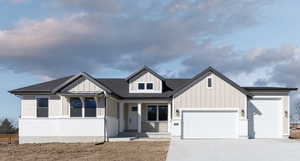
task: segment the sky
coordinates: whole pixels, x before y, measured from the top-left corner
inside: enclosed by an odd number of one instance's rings
[[[27,0],[0,0],[0,118],[6,117],[16,120],[20,114],[20,99],[6,91],[82,72],[87,72],[95,77],[125,77],[146,64],[165,77],[191,77],[208,67],[212,66],[242,86],[263,86],[300,87],[300,47],[300,21],[298,21],[300,1],[292,0],[167,0],[109,0],[55,0],[49,1]],[[300,92],[291,93],[292,118],[297,119],[300,100]]]

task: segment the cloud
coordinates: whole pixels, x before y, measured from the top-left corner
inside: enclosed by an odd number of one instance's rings
[[[66,16],[63,18],[48,18],[40,21],[24,20],[17,26],[7,31],[0,31],[0,66],[19,72],[29,72],[39,75],[52,77],[56,77],[70,73],[76,73],[79,71],[94,72],[98,72],[106,68],[112,68],[127,71],[135,69],[140,66],[147,65],[154,67],[181,57],[197,56],[198,52],[204,54],[207,38],[211,41],[216,41],[223,36],[252,26],[258,23],[256,16],[260,8],[266,4],[266,1],[250,0],[241,1],[231,0],[208,0],[188,1],[172,0],[167,2],[155,1],[143,1],[143,3],[135,0],[127,1],[117,1],[119,0],[108,1],[61,0],[56,2],[59,6],[67,9],[71,8],[78,9],[70,16]],[[209,57],[211,60],[215,53],[211,53]]]
[[[20,4],[25,2],[29,0],[0,0],[0,2],[6,2],[16,4]]]

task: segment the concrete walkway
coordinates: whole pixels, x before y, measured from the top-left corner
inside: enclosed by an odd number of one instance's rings
[[[169,153],[168,151],[167,161],[300,161],[300,141],[290,140],[249,140],[240,139],[236,140],[172,140],[170,146]]]

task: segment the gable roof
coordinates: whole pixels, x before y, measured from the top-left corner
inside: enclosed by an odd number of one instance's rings
[[[181,78],[177,79],[167,79],[163,78],[163,88],[162,93],[129,93],[129,89],[128,78],[124,79],[120,78],[102,78],[96,79],[86,73],[81,73],[77,75],[73,75],[42,83],[29,86],[9,91],[10,93],[18,95],[33,94],[45,94],[50,95],[60,91],[62,89],[74,81],[80,78],[80,77],[84,77],[97,85],[104,90],[117,97],[123,99],[137,99],[146,98],[153,99],[157,98],[161,99],[168,99],[177,95],[192,86],[203,78],[210,73],[214,73],[222,79],[236,88],[248,96],[252,96],[252,91],[286,91],[297,90],[297,88],[272,87],[241,87],[211,67],[210,67],[205,70],[192,78],[184,79]]]
[[[146,66],[144,66],[144,67],[139,70],[140,71],[135,72],[126,78],[126,80],[127,82],[136,80],[137,79],[144,74],[148,72],[152,74],[158,78],[163,81],[166,79],[162,77],[162,76],[155,72],[153,70]]]
[[[98,81],[88,74],[84,72],[81,73],[70,78],[66,81],[59,85],[50,92],[54,94],[56,93],[60,90],[67,86],[76,80],[81,77],[83,77],[87,79],[92,82],[100,88],[107,92],[111,93],[111,90],[109,89],[105,86],[98,82]]]
[[[190,88],[197,83],[202,80],[211,73],[213,73],[234,87],[247,96],[253,97],[251,96],[254,96],[245,89],[241,87],[237,84],[231,80],[221,73],[216,70],[212,67],[211,66],[206,69],[192,78],[190,82],[187,83],[182,87],[176,91],[174,93],[173,97],[176,97],[185,91]]]

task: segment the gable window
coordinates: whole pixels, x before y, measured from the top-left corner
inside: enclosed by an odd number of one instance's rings
[[[167,121],[168,119],[168,106],[164,105],[149,105],[147,111],[147,120],[150,121]]]
[[[96,102],[94,98],[85,98],[85,103],[84,101],[85,105],[85,113],[84,111],[85,117],[96,117]]]
[[[207,81],[207,86],[208,88],[212,88],[212,78],[208,78]]]
[[[70,100],[70,116],[73,117],[82,117],[82,103],[80,99],[81,98],[75,97],[71,97]]]
[[[147,90],[153,90],[153,83],[148,83],[146,84]]]
[[[49,102],[48,98],[37,98],[37,117],[48,117],[48,102]]]
[[[145,84],[143,83],[138,83],[138,89],[140,90],[144,90],[145,88]]]

